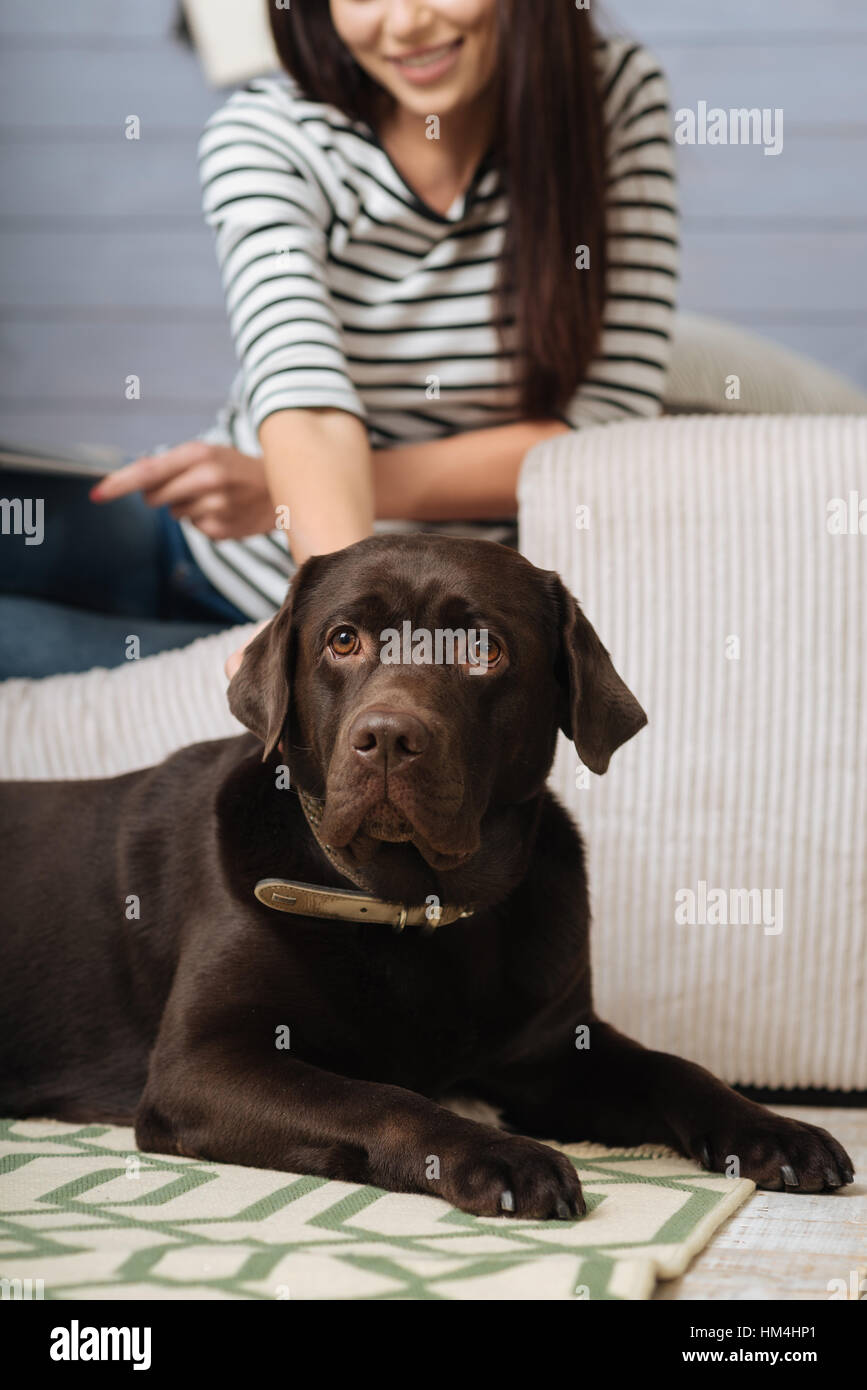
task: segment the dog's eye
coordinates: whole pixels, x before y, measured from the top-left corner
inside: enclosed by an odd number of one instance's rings
[[[483,633],[474,636],[468,643],[467,650],[468,660],[471,665],[486,667],[491,667],[497,664],[502,654],[501,645],[489,634]]]
[[[360,649],[360,641],[355,628],[344,626],[336,629],[332,632],[328,640],[328,645],[333,654],[340,657],[346,657],[354,654]]]

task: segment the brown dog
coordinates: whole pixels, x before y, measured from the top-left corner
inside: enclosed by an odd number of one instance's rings
[[[280,612],[251,645],[229,689],[231,707],[253,734],[189,747],[152,769],[98,782],[8,784],[2,788],[5,910],[0,1112],[85,1119],[134,1117],[140,1148],[294,1171],[437,1195],[474,1214],[571,1218],[585,1208],[571,1161],[526,1135],[624,1145],[659,1140],[721,1172],[735,1155],[743,1175],[766,1187],[818,1192],[853,1180],[849,1156],[825,1130],[772,1115],[688,1061],[645,1049],[595,1018],[591,996],[588,899],[581,840],[569,817],[545,787],[559,727],[569,734],[587,767],[603,774],[614,751],[646,722],[578,605],[557,579],[501,545],[420,535],[371,539],[303,565]],[[461,1117],[437,1102],[460,1089],[499,1106],[512,1134]],[[383,634],[411,629],[411,660],[386,661]],[[437,661],[436,639],[445,632],[470,636],[454,645]]]

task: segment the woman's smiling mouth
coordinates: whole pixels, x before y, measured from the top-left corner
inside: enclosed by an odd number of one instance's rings
[[[439,80],[452,66],[463,43],[463,39],[459,38],[448,43],[416,50],[403,56],[389,56],[388,61],[408,80],[415,83],[430,83]]]

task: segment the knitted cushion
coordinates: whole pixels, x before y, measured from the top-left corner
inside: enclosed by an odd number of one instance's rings
[[[255,628],[251,623],[196,641],[188,647],[129,662],[115,669],[95,668],[83,674],[60,675],[41,680],[13,679],[0,683],[0,779],[88,778],[113,775],[158,763],[171,752],[185,745],[244,731],[228,710],[223,662]]]
[[[685,412],[795,414],[867,414],[867,395],[842,376],[809,359],[742,328],[699,314],[680,312],[675,317],[672,351],[664,394],[664,408],[669,414]]]
[[[867,533],[867,420],[854,418],[708,417],[623,424],[560,437],[530,451],[520,481],[522,548],[532,561],[557,570],[581,601],[624,678],[649,714],[649,726],[616,754],[604,778],[581,772],[573,746],[562,739],[553,784],[578,817],[587,839],[593,904],[596,994],[600,1014],[648,1044],[689,1056],[734,1082],[783,1087],[867,1088],[867,534],[852,534],[858,502]]]

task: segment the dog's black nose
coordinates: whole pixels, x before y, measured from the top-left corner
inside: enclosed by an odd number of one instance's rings
[[[382,766],[389,774],[398,771],[425,751],[429,742],[429,731],[420,719],[407,711],[372,708],[363,712],[353,722],[349,731],[350,746],[367,765]]]

